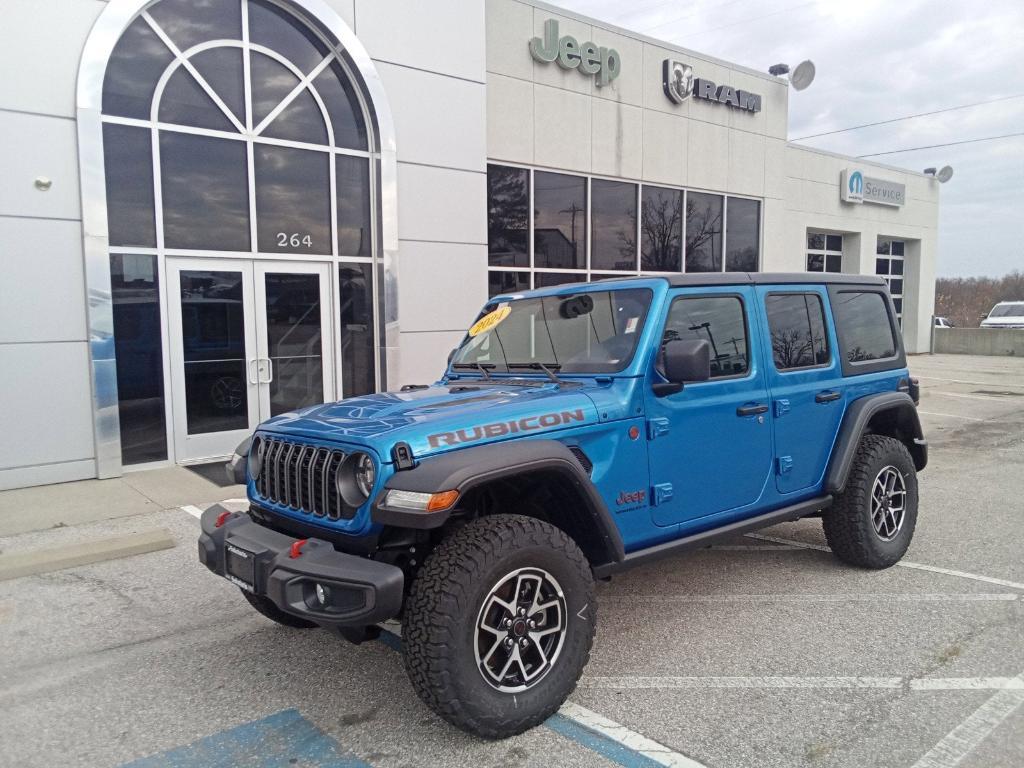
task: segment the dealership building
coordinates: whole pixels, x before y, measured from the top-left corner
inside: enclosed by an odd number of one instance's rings
[[[138,468],[199,462],[226,455],[263,419],[304,405],[435,379],[488,295],[613,276],[704,271],[835,271],[882,275],[888,280],[909,352],[927,351],[933,309],[939,183],[929,176],[786,143],[788,99],[815,99],[815,88],[795,95],[788,81],[537,2],[514,0],[6,0],[0,40],[0,135],[0,426],[0,489],[122,474]]]

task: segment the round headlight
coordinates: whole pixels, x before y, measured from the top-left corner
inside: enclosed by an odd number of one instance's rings
[[[376,471],[374,463],[371,457],[367,454],[363,453],[358,458],[355,467],[355,475],[356,485],[360,493],[365,497],[369,497],[373,489],[376,478]]]
[[[250,444],[247,461],[248,465],[248,474],[254,480],[258,479],[263,463],[264,441],[258,437],[254,437]]]

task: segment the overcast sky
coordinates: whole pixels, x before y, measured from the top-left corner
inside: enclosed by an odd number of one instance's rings
[[[779,61],[794,65],[807,57],[816,62],[817,79],[805,92],[790,92],[789,139],[879,120],[1024,93],[1024,0],[762,0],[553,0],[568,9],[760,71]],[[1001,275],[1015,269],[1024,270],[1024,136],[995,141],[887,155],[873,159],[913,170],[950,164],[955,177],[941,188],[938,274],[942,276]],[[844,154],[857,155],[1024,131],[1024,97],[800,142]]]

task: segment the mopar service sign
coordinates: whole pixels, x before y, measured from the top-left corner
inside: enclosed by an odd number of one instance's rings
[[[865,176],[860,169],[848,168],[841,171],[840,185],[841,201],[856,204],[865,202],[893,206],[901,206],[905,204],[906,198],[906,186],[902,184]]]
[[[712,81],[704,78],[694,77],[692,66],[676,60],[666,59],[663,63],[663,89],[668,99],[674,103],[681,104],[690,96],[712,102],[719,103],[737,109],[755,113],[761,111],[761,96],[726,85],[717,85]]]
[[[550,63],[556,61],[563,69],[577,69],[582,73],[588,75],[596,75],[595,84],[600,87],[608,84],[618,76],[621,70],[621,59],[616,49],[600,46],[592,42],[580,42],[571,35],[558,36],[558,20],[548,19],[544,25],[544,37],[534,37],[529,43],[529,51],[535,60],[542,63]]]

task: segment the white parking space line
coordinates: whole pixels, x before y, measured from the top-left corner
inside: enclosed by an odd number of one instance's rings
[[[617,690],[726,689],[902,689],[921,692],[932,691],[993,690],[1024,691],[1024,680],[1018,677],[952,678],[921,678],[850,676],[666,676],[585,676],[579,683],[579,687]]]
[[[600,600],[640,603],[670,604],[675,603],[731,603],[754,602],[779,603],[831,603],[842,604],[863,602],[869,603],[956,602],[1010,602],[1020,600],[1021,596],[1016,593],[853,593],[842,594],[744,594],[722,595],[642,595],[601,593]]]
[[[951,731],[915,763],[911,768],[954,768],[971,752],[989,736],[995,729],[1024,703],[1024,687],[1008,687],[996,693],[978,708],[959,725]],[[1015,678],[1020,681],[1022,676]]]
[[[559,714],[572,720],[591,730],[619,743],[643,757],[660,765],[672,768],[705,768],[702,764],[603,716],[572,702],[567,702],[559,709]]]
[[[1007,403],[1013,404],[1015,401],[1006,397],[948,392],[936,390],[928,390],[929,395],[933,394],[944,397],[987,401]]]
[[[943,378],[927,376],[916,376],[917,379],[969,385],[988,386],[1003,388],[1009,388],[1024,389],[1024,385],[1017,385],[1009,384],[1002,380],[997,383],[972,380],[967,380]]]
[[[180,509],[198,519],[203,515],[203,510],[193,505],[183,505]]]
[[[981,422],[987,420],[981,418],[965,416],[962,415],[934,412],[918,409],[918,413],[921,414],[940,417],[953,418],[967,420],[977,422]]]
[[[755,552],[770,551],[791,551],[798,548],[791,545],[713,545],[705,549],[715,551],[751,551]]]
[[[1024,591],[1024,584],[1007,580],[924,564],[904,560],[896,563],[897,566],[987,583]],[[804,548],[828,552],[832,551],[827,547],[762,534],[748,533],[747,537],[779,543],[789,544]]]

